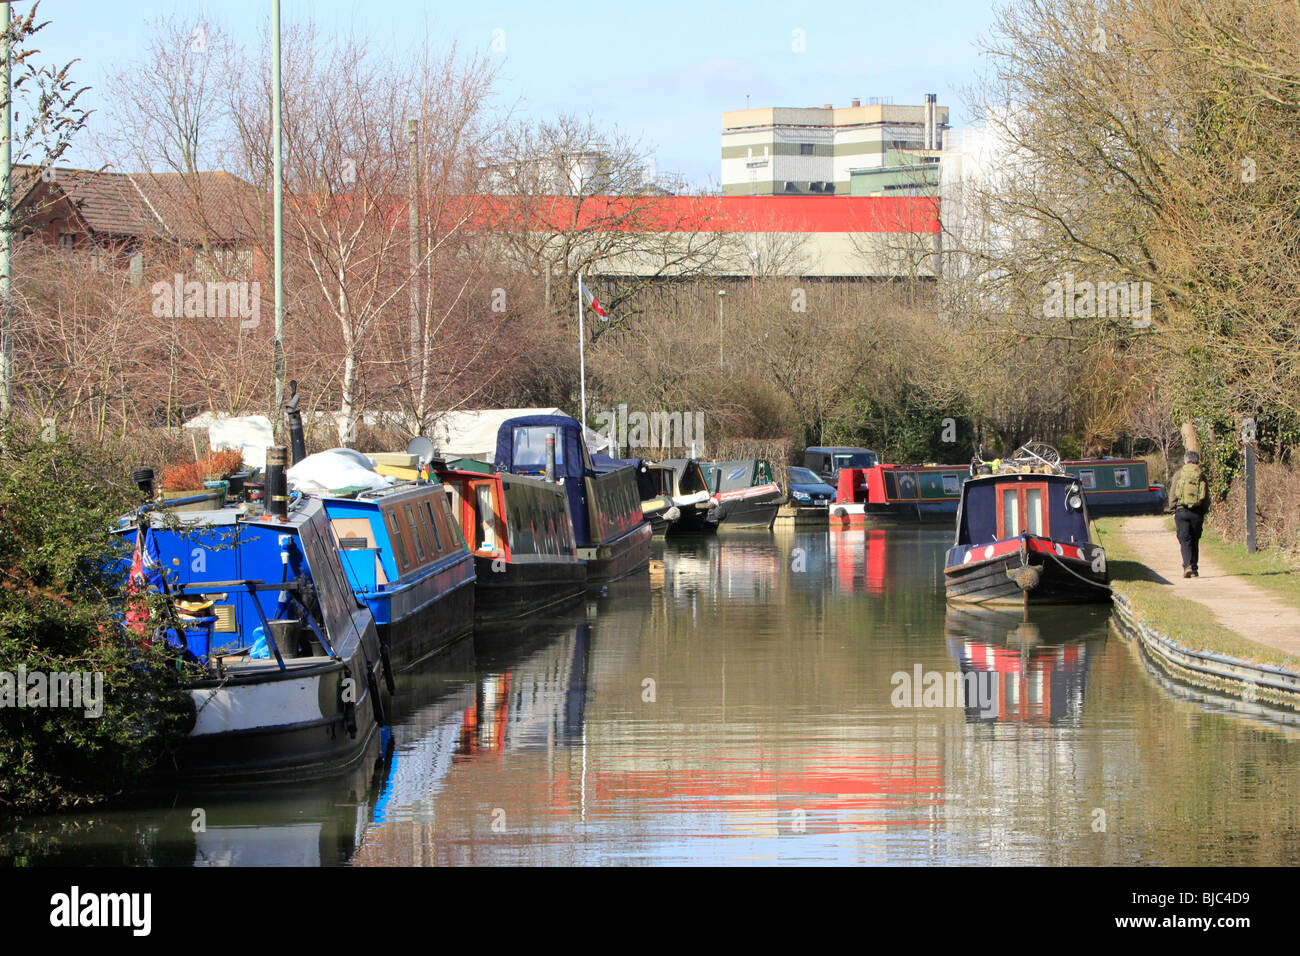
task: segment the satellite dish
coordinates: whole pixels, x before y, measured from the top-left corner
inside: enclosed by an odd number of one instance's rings
[[[424,436],[415,436],[408,443],[406,447],[407,454],[414,456],[421,462],[430,462],[435,456],[435,447],[432,441]]]

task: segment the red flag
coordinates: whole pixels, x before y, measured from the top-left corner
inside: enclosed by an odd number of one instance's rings
[[[141,594],[149,586],[144,570],[144,541],[147,533],[143,527],[138,530],[128,581],[127,592],[128,597],[125,618],[128,627],[140,635],[148,634],[149,610]]]
[[[608,323],[609,319],[608,315],[592,293],[588,290],[580,275],[578,278],[580,294],[588,307],[603,319],[601,320]]]

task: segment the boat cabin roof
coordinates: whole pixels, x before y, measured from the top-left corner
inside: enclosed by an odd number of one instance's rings
[[[1086,498],[1078,478],[1072,475],[1015,472],[971,477],[963,484],[957,522],[955,544],[960,545],[986,544],[1027,533],[1064,542],[1082,543],[1090,541]]]

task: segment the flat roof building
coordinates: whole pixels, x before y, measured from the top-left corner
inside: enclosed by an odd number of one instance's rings
[[[721,182],[724,196],[770,196],[777,195],[844,196],[937,195],[938,173],[926,168],[935,165],[949,129],[949,107],[938,106],[936,94],[927,94],[921,106],[896,106],[891,103],[854,100],[849,107],[792,108],[770,107],[723,112]]]

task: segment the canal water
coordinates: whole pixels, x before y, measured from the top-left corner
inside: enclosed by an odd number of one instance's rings
[[[391,736],[349,780],[235,796],[185,794],[127,809],[23,819],[0,834],[0,862],[145,865],[744,864],[1297,864],[1300,856],[1300,719],[1171,683],[1134,644],[1111,630],[1109,606],[1020,612],[956,611],[944,605],[941,568],[948,530],[905,529],[740,535],[654,545],[658,569],[548,617],[477,635],[400,676]]]

